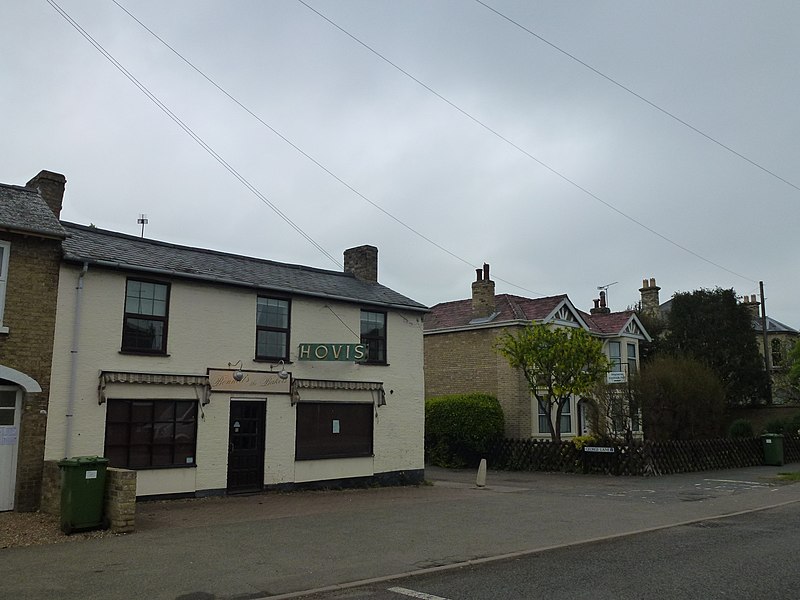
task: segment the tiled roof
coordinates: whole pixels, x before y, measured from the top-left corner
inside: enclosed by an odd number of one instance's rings
[[[605,313],[588,314],[580,311],[581,315],[590,327],[591,331],[602,334],[618,334],[626,327],[631,317],[636,313],[633,311],[628,311]]]
[[[62,239],[66,236],[66,232],[52,211],[37,190],[23,187],[4,184],[0,184],[0,227],[9,230]]]
[[[147,272],[280,292],[321,297],[374,305],[396,307],[410,310],[425,311],[426,307],[382,285],[359,280],[352,274],[284,263],[167,243],[70,223],[61,222],[69,235],[63,244],[65,261],[93,264],[135,272]]]
[[[473,321],[471,299],[436,304],[424,318],[424,331],[429,332],[474,326],[493,325],[498,326],[512,322],[529,321],[541,321],[551,315],[556,308],[565,301],[570,304],[567,295],[561,295],[534,299],[505,294],[495,296],[496,309],[494,318]],[[578,310],[578,315],[585,321],[591,332],[598,334],[618,334],[625,328],[634,312],[627,311],[594,315]]]
[[[533,299],[505,294],[495,295],[496,315],[493,319],[484,322],[495,324],[514,321],[527,321],[540,320],[548,316],[567,296],[563,295]],[[425,315],[424,322],[425,331],[469,326],[473,318],[472,311],[472,300],[468,299],[438,304],[432,307],[429,313]]]

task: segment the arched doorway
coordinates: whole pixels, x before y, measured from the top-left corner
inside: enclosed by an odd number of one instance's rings
[[[0,511],[12,510],[14,506],[18,453],[20,441],[20,429],[23,397],[25,393],[36,393],[41,392],[41,388],[37,382],[28,376],[13,369],[0,365]]]

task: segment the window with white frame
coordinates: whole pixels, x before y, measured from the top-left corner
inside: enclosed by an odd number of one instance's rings
[[[572,432],[571,425],[571,401],[568,400],[564,405],[561,416],[560,425],[560,434],[568,434]],[[538,416],[540,434],[549,434],[548,419],[547,415],[540,405],[538,408],[539,411]],[[554,405],[552,408],[553,414],[557,410]]]
[[[637,345],[634,343],[627,343],[627,354],[628,374],[631,375],[635,374],[637,371]]]
[[[10,243],[6,241],[0,241],[0,330],[8,331],[6,327],[3,327],[4,323],[4,313],[6,293],[8,272],[8,268],[10,249]]]
[[[621,343],[618,341],[610,341],[608,345],[610,364],[610,372],[621,372],[622,370],[621,363],[622,365],[621,350]]]

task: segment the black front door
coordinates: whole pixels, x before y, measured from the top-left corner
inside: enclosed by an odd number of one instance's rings
[[[258,491],[263,490],[264,464],[266,401],[243,401],[231,400],[230,405],[229,443],[227,485],[227,492],[232,493],[238,493]]]

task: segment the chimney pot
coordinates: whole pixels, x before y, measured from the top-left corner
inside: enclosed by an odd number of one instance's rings
[[[656,279],[654,278],[650,278],[650,283],[649,287],[656,287]]]
[[[476,269],[477,280],[472,284],[472,315],[474,319],[490,317],[496,310],[495,296],[495,284],[489,277],[489,265],[485,262],[483,269]]]

